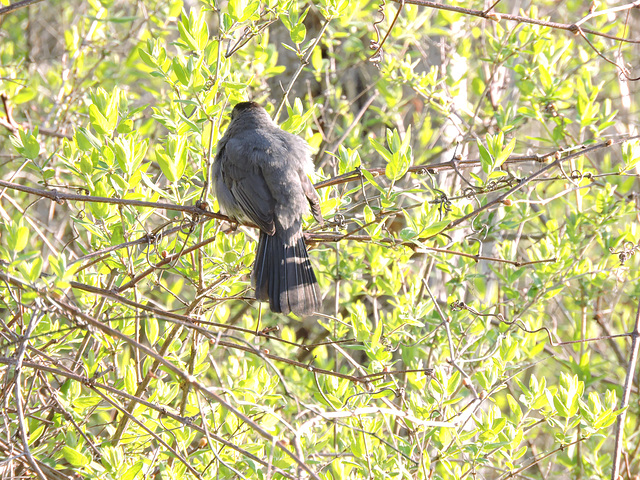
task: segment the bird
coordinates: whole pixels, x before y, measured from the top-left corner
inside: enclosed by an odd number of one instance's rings
[[[271,312],[306,316],[320,309],[321,299],[317,280],[307,252],[302,226],[302,218],[310,209],[318,223],[323,224],[319,197],[308,176],[314,169],[307,144],[302,138],[280,129],[262,106],[252,101],[243,101],[234,106],[229,124],[218,144],[212,168],[212,187],[222,213],[237,223],[256,225],[260,231],[251,278],[257,301],[269,302]]]

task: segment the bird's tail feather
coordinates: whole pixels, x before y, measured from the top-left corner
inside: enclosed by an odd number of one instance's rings
[[[298,315],[304,315],[311,314],[319,308],[320,304],[319,290],[316,278],[308,256],[301,230],[289,238],[283,239],[278,234],[271,236],[261,231],[252,276],[252,283],[255,288],[256,298],[261,301],[269,301],[272,311],[287,314],[292,312]]]

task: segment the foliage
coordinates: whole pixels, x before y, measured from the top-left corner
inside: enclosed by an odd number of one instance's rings
[[[0,48],[0,91],[3,95],[0,209],[0,321],[3,376],[0,472],[15,477],[39,470],[47,478],[247,478],[602,478],[612,472],[615,430],[629,357],[629,341],[638,302],[637,165],[640,149],[631,115],[639,106],[624,62],[637,59],[637,46],[600,35],[626,37],[626,9],[599,15],[610,6],[603,2],[581,26],[563,30],[547,21],[572,25],[588,13],[583,2],[539,2],[518,13],[505,1],[485,16],[408,4],[385,4],[339,0],[194,2],[93,0],[39,3],[1,17],[4,35]],[[306,138],[312,149],[325,226],[305,218],[307,238],[324,297],[322,312],[309,318],[281,317],[254,302],[249,278],[257,237],[255,230],[211,218],[218,207],[208,182],[211,163],[234,103],[250,98],[260,102],[284,129]],[[625,475],[639,474],[637,376],[624,430]],[[483,12],[487,5],[474,0],[463,7]],[[509,14],[543,22],[509,21]],[[369,61],[379,45],[383,55]]]

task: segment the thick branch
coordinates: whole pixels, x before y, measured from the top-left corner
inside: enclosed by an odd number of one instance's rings
[[[110,204],[128,206],[150,208],[163,209],[173,211],[179,211],[196,215],[200,215],[223,220],[229,220],[227,216],[221,214],[208,211],[196,206],[187,206],[161,202],[154,202],[104,197],[93,196],[60,192],[56,190],[42,189],[38,189],[0,180],[0,187],[4,187],[47,198],[61,204],[66,200],[73,201]]]

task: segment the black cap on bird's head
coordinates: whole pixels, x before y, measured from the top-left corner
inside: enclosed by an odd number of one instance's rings
[[[258,103],[251,101],[243,101],[245,102],[240,102],[235,105],[232,112],[231,117],[232,119],[237,117],[240,114],[244,112],[249,110],[256,109],[261,110],[262,108]]]

